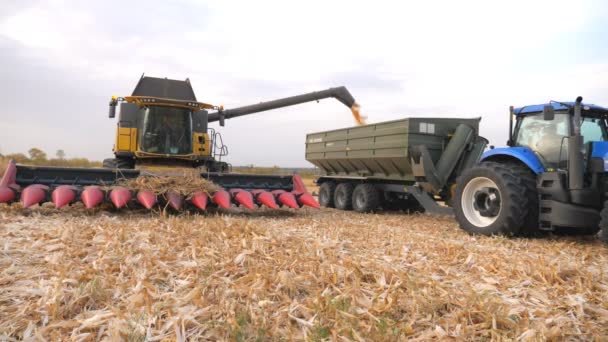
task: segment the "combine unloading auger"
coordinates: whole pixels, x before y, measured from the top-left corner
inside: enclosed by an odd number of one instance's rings
[[[328,98],[334,98],[350,109],[357,124],[361,125],[365,124],[365,117],[360,116],[359,107],[354,98],[344,86],[332,88],[324,90],[284,98],[276,100],[261,102],[260,103],[227,110],[221,109],[214,113],[208,114],[208,122],[212,122],[219,121],[221,126],[224,126],[224,120],[265,111],[296,105]]]
[[[214,190],[202,189],[185,194],[170,190],[159,193],[147,190],[128,188],[128,181],[142,176],[142,171],[136,170],[93,168],[80,168],[46,167],[18,165],[10,161],[6,171],[0,182],[0,203],[20,202],[24,208],[51,201],[57,209],[82,201],[86,208],[94,208],[105,202],[110,202],[115,208],[132,207],[142,207],[150,209],[157,207],[169,207],[177,211],[191,207],[205,210],[209,207],[229,208],[234,205],[250,209],[263,206],[274,209],[285,207],[296,209],[306,206],[319,208],[318,203],[307,190],[299,175],[283,176],[237,174],[201,173],[201,177],[208,180],[217,186]]]

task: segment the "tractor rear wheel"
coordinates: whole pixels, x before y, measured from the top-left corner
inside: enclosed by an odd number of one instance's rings
[[[601,230],[599,233],[599,238],[604,242],[608,243],[608,201],[604,201],[604,206],[600,214],[601,219],[600,220],[599,227]]]
[[[374,211],[379,207],[380,203],[380,194],[378,189],[374,185],[370,184],[360,184],[355,187],[353,192],[352,199],[352,207],[354,211],[362,213]]]
[[[543,233],[539,228],[539,199],[537,187],[536,176],[528,167],[518,163],[519,164],[509,164],[509,166],[517,175],[517,176],[522,182],[525,188],[525,196],[528,201],[528,213],[525,218],[519,234],[528,237],[532,237],[542,235]]]
[[[336,189],[334,195],[334,204],[337,209],[346,210],[352,210],[352,197],[354,185],[350,183],[341,183],[336,186]]]
[[[336,188],[335,182],[329,181],[321,184],[319,191],[318,200],[319,198],[319,203],[322,207],[333,208],[334,206],[334,195]]]
[[[510,236],[518,234],[526,222],[529,211],[528,206],[530,202],[527,189],[522,179],[525,175],[511,165],[492,162],[482,162],[482,163],[466,171],[457,182],[454,201],[456,217],[462,229],[470,233],[488,235],[506,235]]]

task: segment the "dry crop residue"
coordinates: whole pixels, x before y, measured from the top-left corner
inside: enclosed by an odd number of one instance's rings
[[[301,339],[310,340],[423,340],[452,337],[456,339],[576,339],[589,340],[608,336],[608,247],[591,238],[506,239],[468,236],[451,220],[401,214],[367,215],[329,210],[274,211],[260,210],[249,213],[235,210],[228,215],[213,214],[166,217],[144,212],[118,213],[39,209],[33,212],[3,206],[0,211],[0,340],[42,339],[53,340],[176,340],[251,340]]]

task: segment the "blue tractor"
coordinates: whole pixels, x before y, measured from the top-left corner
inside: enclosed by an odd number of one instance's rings
[[[455,213],[461,228],[468,232],[487,235],[530,235],[543,231],[559,231],[577,234],[596,234],[599,230],[601,239],[608,242],[608,156],[608,108],[582,103],[582,98],[578,97],[575,102],[551,102],[547,104],[527,106],[510,110],[509,139],[505,148],[492,148],[482,155],[480,163],[461,174],[455,189],[454,199]]]

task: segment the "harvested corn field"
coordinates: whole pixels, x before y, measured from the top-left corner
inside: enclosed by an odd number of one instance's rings
[[[163,216],[145,211],[117,212],[49,209],[24,210],[3,205],[0,209],[0,340],[85,340],[367,340],[424,340],[449,337],[457,339],[585,340],[600,339],[608,334],[608,248],[594,238],[552,237],[541,239],[507,239],[466,235],[451,219],[438,219],[420,215],[390,214],[361,214],[327,209],[232,211],[200,215]]]

